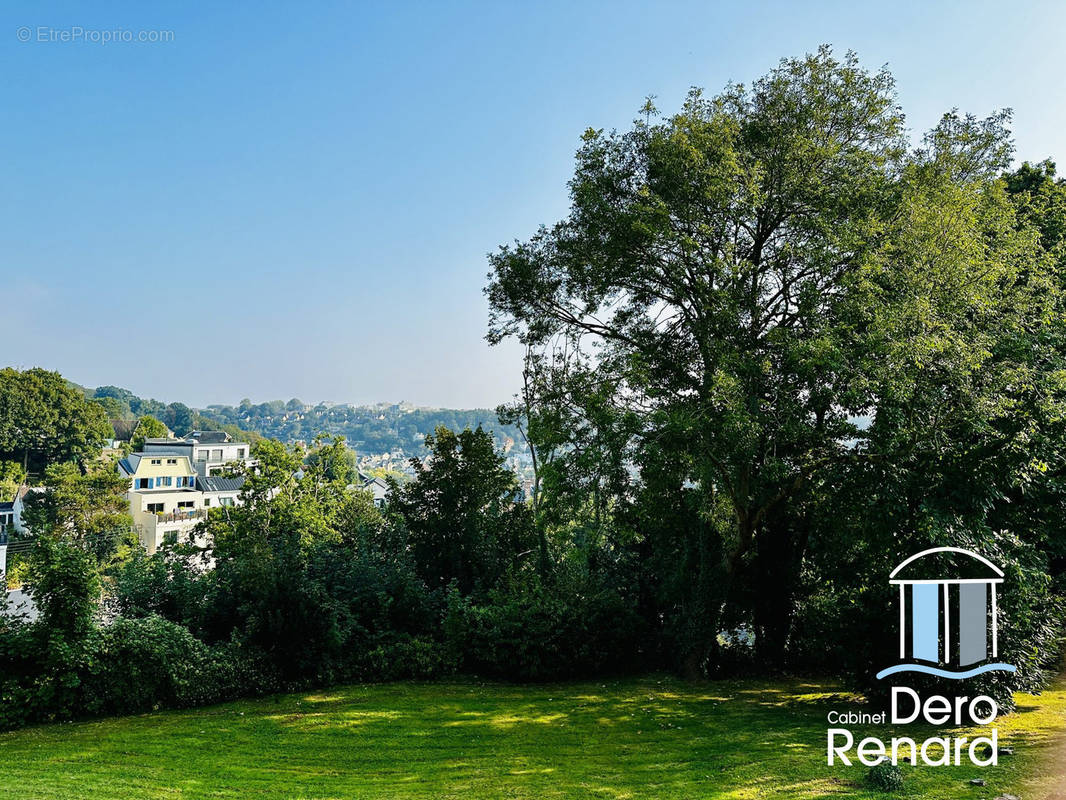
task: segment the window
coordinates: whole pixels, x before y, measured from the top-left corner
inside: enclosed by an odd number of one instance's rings
[[[176,544],[178,540],[178,533],[176,530],[164,531],[164,544]]]
[[[164,503],[148,503],[146,508],[149,513],[155,513],[159,514],[164,512]]]
[[[244,458],[245,456],[246,451],[243,447],[237,449],[237,457],[240,458]]]
[[[232,507],[235,505],[234,498],[230,497],[221,497],[219,500],[220,505],[224,507]]]
[[[193,487],[195,479],[193,476],[180,476],[176,478],[177,482],[177,487]]]
[[[156,479],[156,487],[167,486],[171,486],[173,481],[172,477],[168,476],[164,476]]]
[[[212,460],[218,461],[223,459],[223,449],[215,449],[211,451],[212,456]]]
[[[211,505],[211,499],[209,498],[205,498],[203,502],[203,507],[208,509]]]
[[[0,526],[5,526],[12,525],[14,517],[13,513],[5,513],[0,515]]]
[[[150,462],[153,465],[158,465],[162,464],[161,459],[151,459]]]
[[[194,508],[194,501],[181,501],[176,505],[180,509],[186,509],[186,510]]]
[[[177,459],[175,458],[170,458],[172,459],[167,459],[167,464],[170,465],[176,465],[177,463]]]
[[[196,460],[200,462],[207,461],[209,453],[208,449],[201,449],[196,452]]]
[[[140,489],[149,489],[153,488],[153,478],[141,478],[135,480],[135,488]]]

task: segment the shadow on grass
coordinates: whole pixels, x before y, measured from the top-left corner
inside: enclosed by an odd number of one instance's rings
[[[67,797],[73,787],[94,798],[159,796],[236,797],[497,798],[750,798],[881,797],[860,787],[865,767],[829,768],[826,763],[827,711],[859,710],[859,699],[831,681],[722,681],[691,684],[665,678],[594,683],[522,686],[468,683],[405,683],[341,687],[325,691],[233,703],[213,708],[29,730],[0,737],[0,749],[7,758],[0,781],[13,797]],[[1054,692],[1038,701],[1025,697],[1022,707],[1035,709],[1012,717],[1001,735],[1029,752],[1053,741],[1066,701]],[[918,769],[908,772],[911,797],[972,798],[971,769]],[[1000,770],[981,773],[999,793],[1013,788],[1024,762],[1017,758]],[[935,732],[912,725],[901,734],[922,738]]]

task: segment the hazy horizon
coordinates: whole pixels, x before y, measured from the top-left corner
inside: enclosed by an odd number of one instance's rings
[[[88,8],[71,2],[0,10],[5,88],[3,237],[3,334],[13,366],[45,366],[85,386],[119,384],[142,396],[197,406],[260,398],[371,404],[397,398],[428,408],[490,408],[511,398],[518,385],[521,362],[518,346],[486,344],[485,253],[564,216],[574,154],[585,128],[626,128],[648,94],[666,115],[678,109],[690,85],[715,93],[730,81],[750,82],[780,61],[830,43],[840,55],[853,48],[868,69],[887,64],[898,80],[899,99],[915,138],[952,107],[982,116],[1012,106],[1018,158],[1036,161],[1066,153],[1066,106],[1058,56],[1066,7],[1050,3],[1015,3],[1007,14],[995,3],[899,5],[890,11],[837,2],[801,7],[782,2],[719,6],[689,1],[666,3],[379,5],[318,4],[296,10],[275,3],[201,8],[125,3]],[[170,42],[48,41],[73,26],[90,30],[169,31]]]

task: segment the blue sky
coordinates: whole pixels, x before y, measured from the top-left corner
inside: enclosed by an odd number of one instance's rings
[[[625,127],[647,94],[666,112],[675,110],[691,84],[717,91],[730,79],[746,82],[770,69],[780,57],[812,51],[822,42],[857,51],[868,67],[891,66],[910,128],[918,134],[952,106],[979,114],[1012,106],[1019,158],[1066,157],[1066,89],[1062,40],[1066,6],[1054,3],[713,3],[709,2],[237,3],[26,4],[6,3],[0,11],[0,183],[0,333],[6,364],[52,368],[85,385],[118,384],[146,396],[192,404],[298,397],[306,401],[367,402],[406,400],[424,405],[487,407],[508,399],[518,383],[519,353],[513,345],[491,348],[484,342],[486,252],[564,215],[573,154],[585,127]],[[85,31],[172,30],[174,41],[159,43],[37,41],[78,27]]]

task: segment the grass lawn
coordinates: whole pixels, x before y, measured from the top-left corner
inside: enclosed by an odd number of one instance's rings
[[[886,797],[860,788],[865,767],[829,767],[825,765],[826,712],[853,708],[854,699],[828,683],[739,681],[687,684],[667,677],[611,682],[519,687],[465,683],[367,685],[228,704],[204,709],[41,727],[0,735],[0,792],[10,798],[254,797],[331,798],[745,798]],[[1066,718],[1066,682],[1037,697],[1021,695],[1019,713],[999,719],[1001,744],[1015,747],[1016,756],[1002,758],[999,767],[906,768],[908,797],[990,799],[1006,791],[1028,800],[1051,797],[1066,778],[1062,756]],[[985,777],[987,787],[970,787],[969,778]]]

